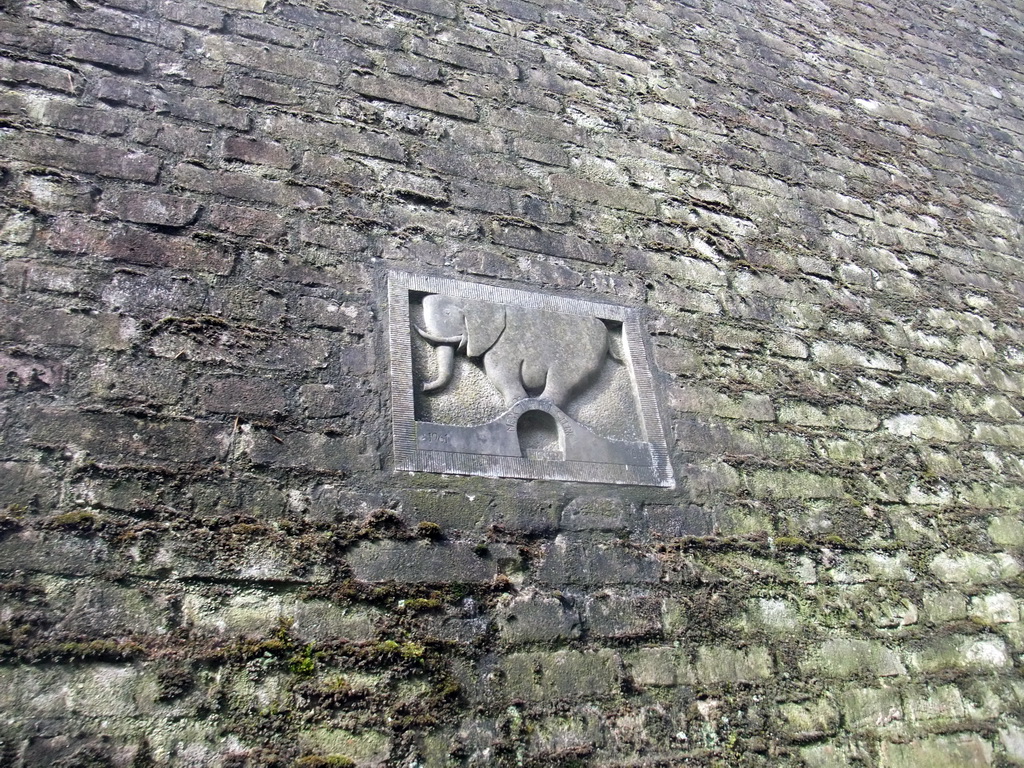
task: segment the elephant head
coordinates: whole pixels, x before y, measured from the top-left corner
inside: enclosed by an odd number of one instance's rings
[[[450,381],[454,370],[454,355],[457,350],[465,350],[467,357],[480,357],[492,347],[505,329],[506,319],[505,307],[499,304],[461,299],[433,294],[422,299],[424,328],[416,326],[417,333],[436,346],[437,378],[423,385],[423,392],[444,388]]]

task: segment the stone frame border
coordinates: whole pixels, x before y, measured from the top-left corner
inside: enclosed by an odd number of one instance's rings
[[[638,485],[674,488],[675,483],[638,310],[622,306],[525,290],[393,270],[388,272],[388,309],[393,447],[396,471],[408,471],[531,479]],[[446,294],[450,296],[523,306],[569,314],[592,316],[622,324],[623,362],[627,364],[643,432],[643,439],[650,451],[651,465],[625,465],[575,461],[555,461],[451,452],[419,448],[416,440],[418,425],[414,408],[409,291]]]

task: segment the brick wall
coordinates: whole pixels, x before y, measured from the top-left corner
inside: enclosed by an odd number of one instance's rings
[[[18,766],[646,766],[971,767],[1023,765],[1024,351],[1022,241],[1024,98],[1024,12],[1014,3],[614,0],[196,0],[5,0],[0,18],[0,764]],[[670,490],[392,472],[384,274],[395,267],[628,303],[644,310],[678,487]]]

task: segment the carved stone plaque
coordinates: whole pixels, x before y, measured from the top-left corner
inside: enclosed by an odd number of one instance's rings
[[[430,276],[393,272],[389,274],[389,317],[395,469],[442,473],[675,487],[637,311],[626,307]]]

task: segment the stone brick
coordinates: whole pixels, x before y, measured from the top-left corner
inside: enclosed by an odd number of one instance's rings
[[[1009,592],[999,592],[986,595],[972,597],[969,613],[970,617],[981,623],[992,626],[1001,624],[1016,623],[1020,621],[1020,611],[1016,600]]]
[[[81,28],[96,30],[112,36],[112,43],[123,42],[117,38],[127,38],[133,41],[143,41],[161,46],[170,50],[180,50],[186,39],[185,34],[174,26],[161,23],[157,20],[145,17],[143,13],[147,6],[139,0],[113,0],[108,7],[99,7],[78,23]]]
[[[128,121],[125,116],[109,109],[81,108],[60,100],[53,100],[40,104],[35,102],[30,111],[33,117],[41,123],[89,134],[116,136],[123,135],[128,129]]]
[[[558,597],[534,590],[530,590],[513,598],[504,600],[500,603],[497,618],[498,633],[504,641],[510,643],[549,642],[570,640],[580,636],[581,630],[579,612],[563,597]]]
[[[166,604],[161,605],[138,590],[99,584],[84,583],[77,587],[67,590],[70,594],[63,598],[51,593],[48,597],[58,614],[64,614],[56,626],[57,630],[76,636],[99,637],[133,635],[162,634],[167,631],[169,615]]]
[[[471,121],[477,120],[477,110],[472,103],[436,89],[396,79],[386,80],[375,77],[355,76],[347,82],[356,92],[368,97],[406,104],[415,107]]]
[[[779,706],[785,735],[792,740],[799,742],[817,741],[838,731],[840,719],[840,715],[833,703],[827,699],[819,699],[804,703],[784,703]]]
[[[69,69],[38,62],[5,58],[0,58],[0,79],[9,82],[22,83],[26,82],[52,90],[70,94],[75,94],[80,91],[82,79],[77,73]]]
[[[293,139],[307,144],[336,146],[342,149],[362,155],[396,161],[405,160],[405,151],[400,143],[395,137],[373,131],[366,130],[362,127],[328,122],[309,123],[290,115],[275,115],[266,119],[262,127],[266,134],[275,136],[279,140]]]
[[[297,739],[300,747],[305,753],[330,755],[336,757],[347,758],[357,765],[383,765],[391,753],[391,740],[386,732],[363,728],[354,731],[332,727],[316,727],[300,730]],[[214,0],[225,5],[242,4],[257,5],[261,10],[266,0]]]
[[[570,502],[561,512],[560,527],[564,530],[615,530],[624,529],[635,516],[635,510],[627,503],[612,497],[580,497]]]
[[[394,172],[389,175],[385,183],[394,193],[401,197],[412,201],[432,205],[442,205],[447,203],[449,199],[449,194],[444,185],[439,180],[402,172]]]
[[[989,742],[976,735],[964,735],[962,736],[937,736],[904,743],[883,742],[880,749],[880,768],[915,768],[926,765],[941,765],[950,768],[982,768],[993,765],[993,748]]]
[[[815,361],[823,365],[843,367],[850,366],[893,372],[897,372],[903,369],[902,363],[892,356],[867,352],[850,345],[831,342],[817,342],[811,345],[811,354]]]
[[[880,677],[887,677],[905,675],[907,670],[896,653],[879,642],[859,639],[833,639],[825,642],[800,665],[803,670],[820,674],[832,678],[847,678],[862,674]]]
[[[514,213],[515,208],[511,191],[498,186],[459,179],[453,179],[451,183],[451,200],[454,205],[465,209],[503,215],[508,215]]]
[[[223,147],[224,157],[232,159],[241,160],[246,162],[286,169],[292,168],[295,164],[292,154],[284,147],[276,142],[236,136],[225,139]]]
[[[757,350],[763,347],[764,340],[761,334],[736,328],[716,327],[712,333],[713,342],[718,347],[726,349],[747,350]]]
[[[221,10],[204,6],[185,6],[172,0],[163,0],[160,4],[160,12],[163,17],[169,20],[197,28],[216,31],[223,27],[225,15]]]
[[[30,242],[35,234],[36,226],[33,217],[18,213],[13,213],[6,216],[0,229],[0,242],[23,244]]]
[[[111,664],[99,664],[90,666],[78,671],[73,682],[68,686],[67,703],[69,713],[80,716],[88,716],[96,712],[103,712],[110,718],[130,717],[139,715],[137,695],[140,670],[129,666],[119,666]]]
[[[160,168],[160,161],[154,156],[99,144],[66,140],[53,137],[25,134],[16,141],[6,142],[5,150],[10,156],[30,163],[120,179],[152,183],[156,181]]]
[[[761,497],[800,498],[840,498],[845,495],[844,485],[840,478],[822,476],[806,472],[786,472],[760,471],[747,478],[746,485],[754,495]]]
[[[585,613],[588,635],[593,638],[625,638],[646,636],[660,633],[662,629],[660,599],[649,596],[640,596],[618,593],[601,593],[589,598],[585,601]]]
[[[932,688],[922,692],[907,692],[904,697],[905,701],[905,709],[908,719],[916,723],[945,724],[962,722],[968,719],[968,714],[965,702],[960,692],[955,686],[946,685]]]
[[[910,655],[908,662],[913,668],[925,672],[962,669],[991,670],[1005,669],[1013,666],[1013,660],[1002,638],[951,635],[931,641]]]
[[[95,63],[118,70],[130,72],[140,72],[146,68],[146,58],[143,54],[129,46],[125,40],[114,42],[112,39],[98,36],[92,36],[79,40],[68,47],[67,54],[70,58]]]
[[[657,209],[654,199],[647,194],[631,189],[612,186],[563,174],[556,174],[549,178],[553,190],[557,193],[584,202],[626,210],[650,216],[654,215]]]
[[[403,582],[445,582],[450,580],[453,574],[457,574],[460,581],[469,583],[490,581],[497,573],[496,560],[478,553],[470,544],[464,542],[444,543],[425,541],[401,542],[385,542],[363,542],[348,553],[347,561],[357,579],[372,582],[398,581]]]
[[[306,415],[312,418],[329,418],[347,415],[352,409],[354,400],[350,392],[338,389],[332,384],[323,385],[319,384],[310,384],[299,387],[299,398]]]
[[[746,613],[746,620],[755,626],[773,634],[788,636],[799,630],[803,623],[794,606],[785,600],[779,599],[762,598],[749,601]]]
[[[182,602],[182,612],[190,624],[202,630],[233,635],[265,636],[273,633],[283,620],[291,622],[291,632],[305,640],[315,642],[331,641],[342,639],[354,642],[366,642],[375,636],[374,623],[380,616],[375,610],[346,609],[321,601],[301,601],[289,596],[275,595],[256,590],[236,590],[229,597],[215,599],[196,591],[187,592]]]
[[[135,324],[118,315],[110,313],[98,313],[94,315],[76,315],[63,310],[37,311],[30,317],[26,317],[24,312],[11,309],[0,304],[0,334],[7,340],[92,349],[126,349],[136,332]]]
[[[996,509],[1017,508],[1024,500],[1024,486],[1009,486],[995,483],[989,484],[974,483],[967,487],[961,486],[957,487],[957,493],[958,501],[967,506],[984,509]]]
[[[609,264],[613,262],[613,256],[604,248],[570,235],[563,235],[542,230],[538,228],[530,228],[497,222],[490,227],[494,242],[521,250],[597,264]]]
[[[87,254],[116,261],[149,266],[164,266],[180,269],[226,274],[232,270],[233,258],[216,245],[189,238],[154,234],[141,229],[127,226],[104,227],[75,216],[63,216],[56,221],[48,237],[48,245],[55,251]],[[139,213],[140,217],[145,217],[147,213]]]
[[[31,508],[52,508],[56,501],[58,489],[54,482],[54,474],[51,469],[41,464],[25,461],[0,461],[0,509],[13,513],[27,511]]]
[[[248,430],[245,451],[255,466],[294,468],[340,474],[373,468],[377,462],[375,456],[367,451],[365,439],[361,436],[345,437],[316,433],[298,432],[276,433],[263,430]]]
[[[240,95],[272,104],[293,105],[302,102],[298,91],[290,87],[259,78],[244,76],[239,76],[235,82]]]
[[[694,669],[697,680],[704,684],[733,683],[753,683],[773,677],[773,662],[767,649],[762,647],[753,647],[746,650],[736,650],[725,647],[703,647],[698,649]]]
[[[299,235],[304,242],[313,243],[346,253],[362,251],[370,243],[364,235],[352,227],[328,225],[315,226],[303,220],[299,228]]]
[[[965,439],[964,429],[955,421],[944,417],[904,414],[887,419],[884,423],[886,429],[896,435],[904,437],[913,437],[928,441],[932,441],[956,443],[961,442]]]
[[[13,357],[0,352],[0,391],[9,390],[17,392],[27,392],[59,389],[64,382],[64,369],[60,362],[21,355]]]
[[[900,724],[904,718],[902,700],[898,690],[888,686],[877,688],[848,688],[839,698],[840,709],[845,725],[855,732],[883,730],[895,724]]]
[[[717,523],[711,511],[695,504],[684,505],[646,505],[640,514],[635,517],[636,522],[631,524],[633,530],[652,534],[656,536],[674,537],[689,536],[709,536],[715,534]]]
[[[661,574],[661,564],[656,558],[637,554],[621,546],[587,539],[558,535],[546,549],[544,560],[537,577],[547,584],[623,584],[657,582]]]
[[[925,592],[923,599],[923,608],[925,616],[930,622],[943,623],[966,618],[968,607],[967,600],[960,592],[948,591],[942,592]]]
[[[164,226],[179,227],[192,223],[198,214],[200,206],[196,201],[182,197],[162,194],[139,192],[120,192],[104,197],[101,204],[106,212],[123,220],[143,224],[152,224]]]
[[[468,249],[458,253],[453,261],[453,266],[458,270],[473,275],[508,278],[517,273],[517,267],[512,260],[488,250],[480,249]]]
[[[587,652],[563,650],[554,652],[514,653],[504,657],[500,663],[504,678],[501,689],[504,698],[539,702],[543,701],[572,700],[588,696],[607,694],[616,690],[619,684],[619,658],[614,652],[606,650]]]
[[[685,656],[678,648],[670,647],[637,648],[624,654],[624,663],[632,682],[641,687],[668,687],[693,681],[692,673],[686,661]]]
[[[52,576],[93,576],[104,572],[111,565],[110,548],[107,542],[95,538],[89,539],[66,533],[26,530],[0,539],[0,555],[5,563],[17,563],[19,571],[30,573],[36,572]]]
[[[324,191],[312,186],[291,185],[282,182],[237,172],[212,172],[191,164],[181,164],[174,170],[174,183],[183,188],[201,192],[219,194],[237,199],[274,204],[286,207],[304,209],[314,208],[325,204],[329,197]]]
[[[1024,443],[1024,428],[1019,425],[1000,425],[979,423],[974,425],[971,439],[975,442],[1008,447],[1017,447]]]
[[[205,36],[202,42],[202,52],[215,61],[221,61],[301,79],[310,80],[330,86],[338,86],[342,78],[338,67],[323,59],[301,54],[293,50],[275,50],[265,46],[246,44],[219,37]],[[239,0],[239,2],[257,2],[261,4],[266,0]]]
[[[208,124],[214,126],[246,130],[250,127],[250,119],[248,111],[215,101],[189,96],[175,96],[165,98],[161,100],[159,111],[164,111],[187,120]]]
[[[948,583],[967,585],[985,584],[1010,580],[1022,572],[1019,562],[1009,554],[1001,553],[991,555],[971,553],[964,553],[957,555],[944,552],[936,556],[930,564],[931,571],[941,580]]]
[[[569,157],[565,151],[556,145],[551,143],[531,141],[524,138],[515,140],[516,150],[521,157],[548,165],[567,167],[569,163]]]
[[[40,717],[60,717],[66,713],[67,703],[67,689],[75,680],[75,670],[57,667],[45,669],[27,664],[6,665],[0,673],[0,706],[11,712],[20,711]]]
[[[1010,725],[999,730],[999,739],[1007,758],[1012,764],[1019,765],[1024,764],[1024,729],[1015,725]]]
[[[171,420],[148,420],[113,414],[84,413],[72,410],[46,408],[25,414],[34,426],[21,441],[28,445],[86,452],[99,462],[125,466],[164,462],[181,465],[203,465],[224,459],[229,439],[229,428],[222,424]]]
[[[200,404],[209,412],[263,416],[269,416],[281,414],[288,408],[282,382],[246,378],[231,377],[208,380],[200,389]]]
[[[454,147],[423,149],[417,152],[416,158],[422,165],[443,175],[465,179],[477,179],[498,188],[502,191],[512,188],[539,192],[539,185],[535,180],[502,157],[491,153],[481,153],[467,152],[464,148]]]
[[[282,216],[270,211],[238,206],[218,204],[210,206],[208,217],[211,225],[219,229],[228,231],[241,236],[258,238],[265,241],[273,241],[285,233],[286,221]]]
[[[826,743],[802,748],[799,753],[807,768],[848,768],[853,765],[850,754],[851,750],[845,749],[841,746]]]
[[[1001,546],[1020,547],[1024,546],[1024,521],[1008,516],[997,516],[991,518],[988,527],[988,532],[994,543]]]

